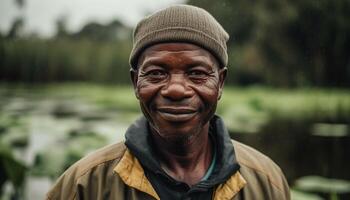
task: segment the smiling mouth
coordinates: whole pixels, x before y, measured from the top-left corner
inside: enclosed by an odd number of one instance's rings
[[[167,121],[178,122],[182,122],[187,121],[194,117],[196,114],[196,110],[192,109],[193,108],[175,107],[161,107],[163,108],[158,108],[157,110],[161,117]]]

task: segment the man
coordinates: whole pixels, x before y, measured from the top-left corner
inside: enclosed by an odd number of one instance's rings
[[[255,150],[238,142],[231,140],[221,118],[215,115],[217,103],[221,96],[227,71],[227,46],[228,34],[212,16],[203,9],[179,4],[157,12],[140,21],[134,32],[134,44],[130,57],[131,77],[135,93],[144,116],[128,128],[125,142],[109,146],[95,152],[80,160],[66,171],[48,194],[47,199],[167,199],[198,199],[271,200],[281,200],[290,199],[288,186],[280,168],[268,158]]]

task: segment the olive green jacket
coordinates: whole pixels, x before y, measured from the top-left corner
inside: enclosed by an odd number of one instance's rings
[[[149,181],[146,177],[143,169],[136,157],[135,158],[123,143],[117,143],[103,148],[85,157],[70,167],[59,179],[47,195],[47,200],[56,200],[91,199],[95,200],[104,199],[111,199],[120,200],[124,199],[137,200],[149,200],[160,199]],[[234,146],[237,160],[241,168],[235,173],[225,182],[217,186],[213,194],[213,199],[220,200],[289,200],[290,197],[288,185],[281,170],[274,162],[264,155],[250,147],[236,141],[232,141]]]

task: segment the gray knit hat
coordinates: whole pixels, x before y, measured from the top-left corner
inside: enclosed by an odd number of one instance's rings
[[[194,6],[184,5],[177,5],[166,8],[146,17],[139,22],[134,30],[133,41],[133,48],[131,52],[129,61],[132,68],[137,68],[138,59],[141,53],[148,47],[157,43],[172,42],[187,42],[195,44],[211,52],[218,60],[222,66],[227,66],[228,59],[226,42],[228,41],[229,36],[222,26],[217,22],[213,16],[203,9]]]

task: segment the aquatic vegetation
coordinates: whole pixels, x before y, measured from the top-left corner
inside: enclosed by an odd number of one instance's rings
[[[17,165],[16,170],[28,171],[29,173],[18,172],[19,178],[13,178],[16,184],[28,177],[49,177],[53,181],[70,165],[88,153],[107,144],[122,140],[124,132],[130,123],[136,119],[141,113],[137,100],[134,95],[132,87],[81,83],[77,84],[68,83],[41,86],[11,85],[0,85],[0,135],[1,141],[6,147],[12,160],[13,165]],[[330,168],[336,169],[332,175],[339,174],[349,178],[349,173],[342,169],[348,166],[343,148],[348,147],[350,110],[350,93],[345,90],[308,89],[288,90],[255,87],[251,88],[244,88],[226,87],[217,109],[217,113],[223,117],[232,137],[254,146],[276,160],[287,174],[287,178],[291,181],[312,172],[322,176],[327,177]],[[292,195],[294,200],[317,200],[325,197],[316,192],[303,189],[303,185],[294,189]],[[9,179],[11,173],[1,169],[1,173],[6,172]],[[1,157],[0,162],[5,162],[5,158]],[[271,140],[275,141],[276,145],[271,145]],[[329,148],[323,149],[324,144]],[[311,166],[310,159],[314,162]]]

